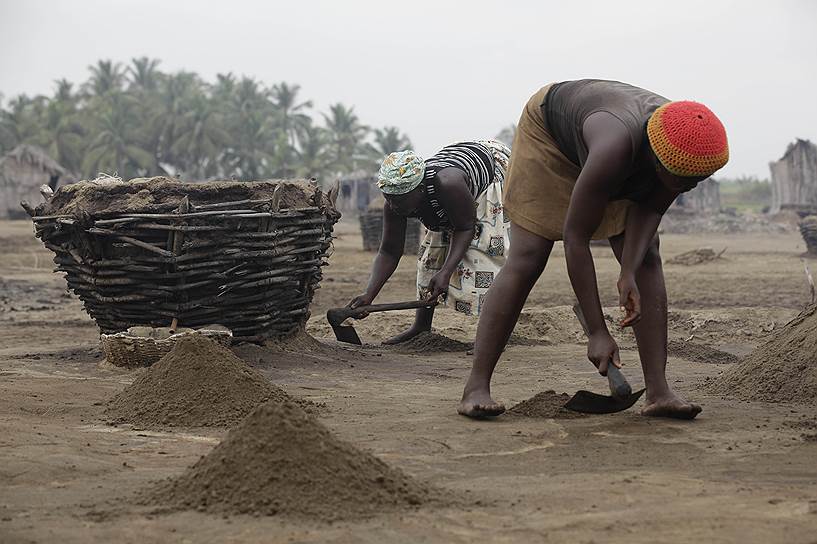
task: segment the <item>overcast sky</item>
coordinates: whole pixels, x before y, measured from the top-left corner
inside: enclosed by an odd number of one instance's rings
[[[693,99],[707,104],[725,122],[733,158],[720,175],[768,177],[768,161],[779,158],[794,137],[817,139],[817,3],[809,0],[730,1],[724,0],[636,1],[454,0],[296,0],[292,2],[231,0],[0,0],[0,91],[7,99],[17,94],[52,93],[54,79],[85,80],[88,65],[103,57],[127,63],[131,58],[145,55],[161,59],[163,71],[193,70],[211,82],[217,73],[247,74],[269,84],[284,81],[301,84],[303,99],[312,99],[319,112],[337,100],[353,106],[363,122],[373,126],[396,125],[410,136],[419,152],[427,156],[451,141],[492,137],[504,126],[516,121],[527,98],[547,82],[586,77],[616,79],[650,89],[672,99]]]

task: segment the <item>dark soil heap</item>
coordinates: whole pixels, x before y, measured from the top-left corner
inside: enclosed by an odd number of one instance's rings
[[[467,343],[456,340],[437,333],[429,332],[423,332],[405,342],[396,345],[396,350],[401,351],[415,353],[448,352],[465,352],[473,349],[473,343]]]
[[[506,414],[518,416],[537,418],[555,418],[566,419],[583,417],[586,415],[568,410],[563,407],[566,402],[570,399],[570,395],[564,393],[559,394],[552,390],[548,390],[540,393],[531,398],[517,404],[508,410]]]
[[[150,428],[175,427],[227,427],[235,425],[260,404],[271,399],[281,402],[292,400],[285,392],[270,383],[260,374],[234,355],[226,348],[204,337],[193,335],[180,339],[169,353],[149,368],[130,385],[109,401],[105,414],[115,423],[130,423]]]
[[[324,426],[294,403],[271,401],[260,406],[238,426],[231,430],[223,442],[178,478],[163,482],[138,496],[138,502],[172,510],[195,510],[223,514],[283,515],[328,521],[365,517],[384,511],[415,506],[431,501],[438,495],[375,457],[337,438]]]
[[[758,400],[770,402],[788,402],[817,404],[817,305],[813,305],[788,323],[767,342],[758,347],[738,364],[728,370],[709,384],[711,391],[715,393],[750,400]]]

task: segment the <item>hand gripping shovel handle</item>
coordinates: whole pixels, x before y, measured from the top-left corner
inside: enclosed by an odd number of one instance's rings
[[[348,318],[358,318],[363,314],[384,311],[412,309],[435,306],[438,302],[432,301],[415,300],[414,301],[379,304],[365,305],[354,308],[346,307],[331,309],[327,311],[327,318],[330,324],[334,326],[338,326]]]
[[[616,367],[611,359],[608,363],[607,377],[611,393],[613,397],[621,399],[625,398],[632,394],[632,388],[618,367]],[[581,325],[586,336],[589,337],[589,328],[580,306],[577,302],[573,307],[573,311]]]
[[[414,301],[360,306],[356,308],[345,307],[330,309],[326,313],[327,319],[333,330],[338,341],[359,345],[361,345],[361,341],[352,325],[342,325],[347,318],[353,318],[358,319],[364,314],[382,311],[412,309],[435,306],[437,301]]]
[[[611,394],[614,398],[623,399],[629,397],[632,393],[632,389],[630,385],[619,369],[613,363],[611,359],[608,364],[607,376]]]

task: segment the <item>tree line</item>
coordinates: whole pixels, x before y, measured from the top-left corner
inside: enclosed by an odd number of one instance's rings
[[[286,177],[316,177],[320,179],[346,174],[361,169],[373,169],[385,154],[412,146],[410,140],[395,127],[372,128],[362,123],[352,107],[337,102],[317,116],[311,101],[302,99],[299,85],[282,82],[268,86],[250,77],[219,73],[214,82],[206,82],[194,72],[182,71],[167,74],[159,69],[160,60],[145,57],[133,59],[128,66],[104,59],[89,67],[89,79],[78,85],[63,79],[57,80],[53,96],[14,96],[0,110],[0,154],[24,143],[40,146],[61,165],[84,178],[95,177],[100,171],[125,178],[169,174],[188,180],[227,178],[246,180]]]

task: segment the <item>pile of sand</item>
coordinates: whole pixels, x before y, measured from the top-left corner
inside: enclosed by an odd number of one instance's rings
[[[434,332],[423,332],[407,341],[394,346],[398,351],[414,353],[453,352],[466,352],[473,349],[473,343],[465,343]]]
[[[292,400],[285,392],[270,383],[260,374],[234,355],[226,348],[204,337],[192,335],[179,340],[169,353],[149,368],[130,385],[109,401],[105,413],[114,424],[129,423],[148,428],[177,427],[227,427],[235,425],[260,404],[271,399],[281,402]]]
[[[668,311],[668,327],[671,334],[688,338],[692,336],[697,341],[710,344],[735,343],[759,342],[770,337],[786,323],[796,316],[798,312],[785,308],[736,307],[732,308],[718,308],[702,310],[687,310],[679,309]]]
[[[521,313],[513,332],[514,336],[517,340],[527,339],[540,345],[550,345],[568,343],[586,343],[586,337],[580,323],[577,319],[571,306],[555,306],[550,308],[532,309],[527,309]],[[611,332],[618,341],[633,342],[634,338],[631,328],[622,329],[618,326],[618,322],[623,315],[619,315],[618,309],[605,307],[602,312]]]
[[[710,364],[730,364],[738,362],[739,358],[731,353],[725,352],[707,345],[694,343],[676,339],[670,339],[668,345],[668,351],[669,355],[685,359],[691,361]]]
[[[788,323],[765,343],[759,346],[739,363],[711,381],[708,387],[715,393],[751,400],[758,400],[770,402],[786,402],[817,403],[817,305],[813,305]]]
[[[342,346],[330,345],[324,343],[315,338],[303,329],[298,329],[294,334],[281,338],[275,338],[267,339],[263,344],[263,349],[268,352],[277,353],[321,354],[326,355],[349,354],[349,350],[344,350]]]
[[[564,419],[584,417],[586,415],[565,409],[563,405],[572,397],[566,393],[559,394],[552,390],[548,390],[540,393],[531,398],[521,402],[512,407],[506,412],[508,415],[537,418],[557,418]]]
[[[224,441],[179,477],[164,482],[138,495],[138,502],[172,510],[196,510],[222,514],[283,515],[330,521],[370,516],[383,511],[412,507],[438,499],[439,495],[373,456],[333,436],[328,429],[295,404],[271,401],[260,406],[238,426],[230,431]]]

